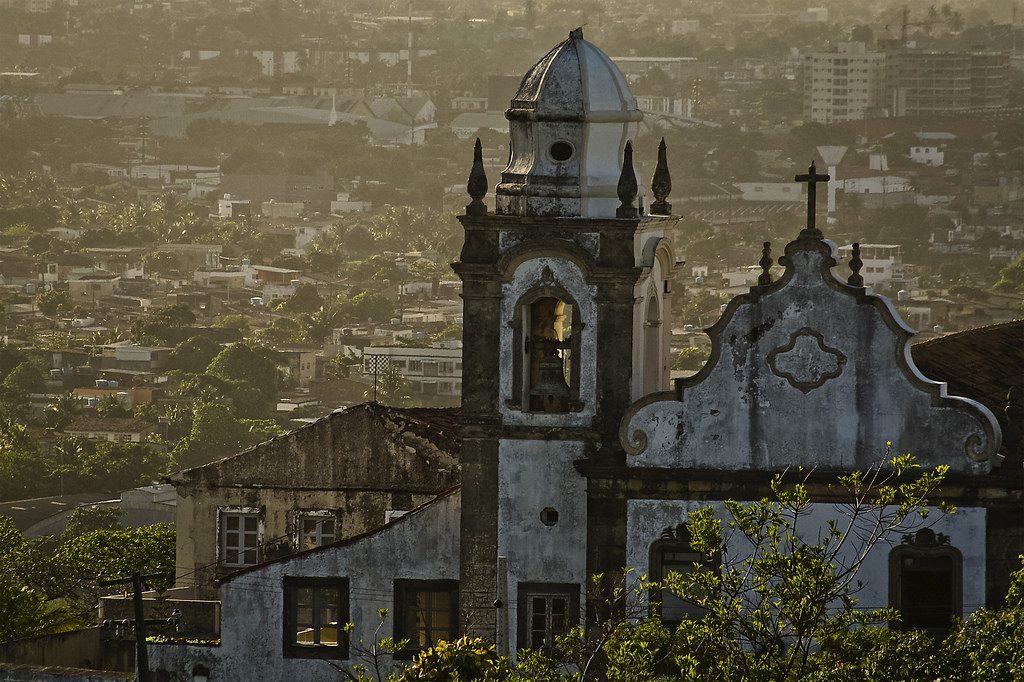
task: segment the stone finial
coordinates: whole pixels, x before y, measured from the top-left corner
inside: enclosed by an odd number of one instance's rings
[[[766,241],[763,243],[762,256],[759,262],[762,272],[758,277],[757,285],[761,286],[772,284],[770,269],[774,262],[771,256],[771,241]]]
[[[622,169],[617,184],[617,194],[621,203],[616,212],[616,217],[622,219],[639,218],[639,212],[633,204],[638,194],[638,187],[633,162],[633,149],[631,141],[627,141],[624,148]]]
[[[655,201],[651,204],[650,211],[652,215],[671,215],[672,205],[666,201],[672,188],[671,178],[667,163],[667,148],[664,137],[662,138],[658,150],[658,156],[657,165],[652,180],[651,188]]]
[[[852,286],[864,287],[864,277],[859,273],[863,266],[863,262],[860,257],[860,243],[853,243],[851,257],[848,264],[852,273],[848,278],[847,283]]]
[[[479,137],[475,141],[473,161],[467,184],[467,191],[472,200],[466,207],[466,214],[475,216],[486,215],[488,209],[482,200],[487,194],[488,183],[482,160],[482,147]]]

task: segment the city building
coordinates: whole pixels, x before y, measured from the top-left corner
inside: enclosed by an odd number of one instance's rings
[[[370,346],[363,349],[363,376],[370,378],[381,373],[386,366],[394,367],[408,382],[412,395],[426,405],[437,406],[449,405],[454,406],[459,403],[462,389],[462,350],[458,348],[421,348],[397,346],[386,347]]]
[[[858,42],[840,43],[835,52],[811,53],[804,56],[803,67],[803,78],[804,116],[805,120],[824,123],[858,120],[879,116],[886,105],[885,94],[886,53],[868,51],[864,43]]]
[[[1008,105],[1009,57],[1006,53],[983,52],[929,51],[906,49],[888,53],[887,88],[890,98],[888,106],[894,116],[932,116],[998,109]]]

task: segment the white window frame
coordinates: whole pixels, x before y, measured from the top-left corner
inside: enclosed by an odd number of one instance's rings
[[[261,546],[264,534],[264,522],[263,509],[259,507],[218,507],[217,529],[218,564],[227,567],[245,567],[258,564],[261,560]],[[228,521],[229,517],[237,517],[240,523],[238,531],[229,531],[238,533],[240,545],[228,546]],[[253,548],[255,553],[255,560],[251,562],[245,562],[245,555],[248,551],[245,544],[245,536],[255,533],[255,544]],[[244,528],[244,521],[248,518],[254,518],[256,522],[256,531],[249,531]]]
[[[297,551],[302,551],[316,547],[321,547],[339,539],[340,519],[335,511],[328,509],[319,509],[315,510],[301,510],[296,512],[294,544]],[[314,534],[315,544],[307,547],[304,543],[305,534],[304,529],[305,521],[314,520],[318,521]],[[333,521],[333,533],[327,535],[323,531],[323,521]]]

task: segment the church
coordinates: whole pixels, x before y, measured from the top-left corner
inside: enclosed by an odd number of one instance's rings
[[[585,620],[588,576],[630,569],[657,578],[694,562],[681,525],[697,507],[765,497],[773,474],[798,467],[835,475],[879,464],[887,450],[914,454],[922,466],[949,465],[948,490],[941,495],[960,509],[901,545],[877,547],[863,564],[861,602],[866,607],[894,606],[928,627],[999,600],[1024,545],[1018,431],[1009,449],[993,403],[954,394],[920,370],[909,352],[912,334],[890,302],[864,286],[856,255],[838,276],[835,245],[815,226],[814,186],[828,179],[810,168],[808,224],[777,256],[785,272],[773,281],[771,246],[764,245],[759,283],[730,302],[711,329],[712,356],[696,375],[670,384],[668,367],[671,299],[678,255],[673,248],[668,152],[661,147],[649,198],[633,167],[632,146],[642,115],[619,68],[577,29],[528,70],[508,110],[512,154],[494,189],[485,176],[478,142],[468,184],[464,247],[455,269],[463,283],[465,325],[459,483],[376,530],[240,569],[220,581],[221,637],[219,645],[150,645],[150,666],[178,680],[338,680],[337,667],[355,664],[359,644],[390,636],[410,642],[387,663],[397,665],[431,643],[469,632],[494,640],[504,652],[549,645],[555,635]],[[814,519],[828,520],[839,502],[822,488],[814,499]],[[911,561],[893,561],[893,556],[918,558],[935,569],[922,590]],[[661,617],[679,622],[681,605],[666,604]],[[494,211],[483,200],[493,190]]]

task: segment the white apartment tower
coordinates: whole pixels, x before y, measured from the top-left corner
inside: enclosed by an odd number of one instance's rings
[[[885,72],[886,54],[882,52],[868,52],[864,43],[860,42],[840,43],[836,52],[811,53],[804,56],[804,120],[825,123],[858,120],[877,115],[885,103]]]

